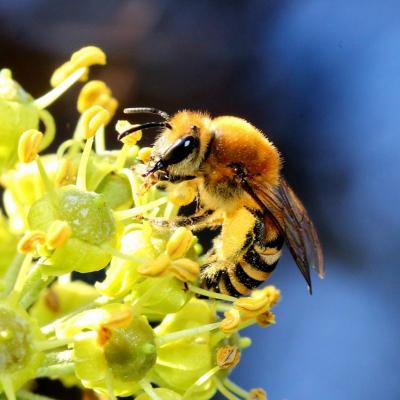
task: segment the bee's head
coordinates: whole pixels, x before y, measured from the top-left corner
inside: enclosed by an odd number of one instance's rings
[[[129,113],[138,112],[149,112],[156,113],[166,120],[162,122],[151,122],[132,128],[136,130],[145,129],[148,127],[162,127],[163,129],[154,144],[150,161],[145,176],[151,175],[159,171],[174,176],[174,175],[183,176],[196,174],[204,158],[211,135],[210,130],[210,125],[211,119],[206,115],[201,113],[188,111],[181,111],[177,113],[171,118],[165,113],[161,111],[153,109],[136,108],[124,110]],[[131,128],[128,133],[132,132]]]

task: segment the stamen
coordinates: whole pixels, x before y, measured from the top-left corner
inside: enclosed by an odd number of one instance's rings
[[[50,91],[44,95],[34,100],[34,104],[35,104],[37,108],[42,109],[46,108],[56,100],[64,93],[74,84],[79,80],[84,77],[87,72],[87,68],[81,68],[72,73],[72,74],[62,81]]]
[[[59,220],[54,220],[50,226],[47,233],[46,244],[50,249],[55,249],[61,246],[71,237],[72,231],[70,226],[68,222]]]
[[[101,325],[97,330],[97,343],[99,346],[104,347],[110,339],[112,336],[112,331],[110,328]]]
[[[162,400],[157,394],[154,390],[150,382],[146,379],[142,379],[139,383],[142,388],[149,397],[153,400]]]
[[[42,231],[34,230],[36,231],[29,231],[25,233],[18,243],[17,248],[17,250],[21,253],[26,254],[34,252],[36,248],[36,246],[44,244],[46,239],[46,234]]]
[[[130,261],[132,261],[139,264],[144,262],[145,261],[143,258],[132,256],[128,254],[125,254],[114,248],[108,244],[104,243],[99,246],[99,247],[113,256],[118,258]]]
[[[98,155],[103,154],[106,152],[105,137],[105,126],[103,125],[101,125],[97,131],[96,135],[95,136],[95,150]]]
[[[102,81],[97,80],[93,80],[85,84],[81,90],[78,97],[77,106],[78,111],[82,113],[94,105],[99,105],[106,109],[109,113],[111,119],[114,114],[118,105],[118,103],[116,99],[112,97],[112,92],[110,88]]]
[[[158,199],[149,203],[139,206],[126,210],[116,211],[113,213],[114,217],[117,221],[121,221],[127,219],[140,215],[147,211],[151,210],[166,203],[169,200],[165,197],[162,197]]]
[[[171,127],[168,123],[164,122],[147,122],[149,123],[145,123],[138,125],[136,125],[125,131],[119,134],[117,138],[121,141],[127,136],[133,134],[134,132],[141,131],[147,129],[159,127],[163,128],[167,128],[166,127],[171,129]]]
[[[221,323],[217,322],[193,328],[183,330],[160,336],[155,339],[157,347],[162,346],[170,342],[178,340],[182,338],[198,335],[207,332],[217,329]]]
[[[236,300],[233,306],[241,313],[243,320],[245,319],[254,318],[263,313],[267,311],[270,307],[270,301],[269,297],[265,296],[263,292],[259,291],[254,291],[250,297],[243,297]]]
[[[74,362],[66,362],[38,368],[36,375],[37,378],[53,376],[61,376],[65,375],[74,374],[75,369],[75,365]]]
[[[56,154],[59,159],[63,158],[66,152],[70,150],[70,148],[75,147],[77,147],[77,150],[83,149],[84,145],[81,141],[82,140],[74,139],[70,139],[63,142],[57,150]]]
[[[57,292],[51,287],[45,291],[43,298],[44,296],[44,302],[47,308],[51,311],[57,314],[60,310],[60,298]]]
[[[238,299],[235,297],[231,296],[220,293],[213,292],[205,289],[200,288],[194,285],[188,285],[190,290],[194,293],[211,298],[217,299],[229,302],[234,302]]]
[[[232,334],[232,333],[237,331],[241,322],[240,313],[237,309],[232,309],[224,313],[225,318],[221,321],[220,327],[223,332],[227,334]]]
[[[267,400],[267,396],[265,391],[261,388],[253,388],[255,389],[251,389],[247,398],[245,399],[248,400]]]
[[[175,205],[173,202],[169,201],[166,205],[164,211],[163,217],[168,220],[172,219],[172,218],[176,217],[179,211],[179,206]],[[170,201],[170,198],[169,199]]]
[[[121,149],[118,153],[115,163],[115,170],[118,170],[116,171],[123,169],[126,161],[129,154],[129,151],[131,146],[128,144],[124,143]]]
[[[123,168],[121,172],[128,178],[131,188],[131,192],[134,202],[134,206],[139,206],[143,204],[142,198],[138,195],[139,191],[139,185],[140,185],[139,181],[135,176],[132,170],[127,168]]]
[[[44,136],[40,146],[39,151],[41,151],[45,149],[53,142],[55,135],[56,127],[55,129],[55,124],[54,120],[52,116],[47,110],[43,109],[39,111],[39,115],[40,119],[43,123],[45,128],[44,132]]]
[[[267,311],[257,316],[256,319],[257,323],[262,327],[267,327],[271,325],[276,323],[275,315],[270,311]]]
[[[87,167],[94,140],[92,136],[86,141],[85,145],[84,150],[81,157],[78,169],[76,184],[77,187],[83,191],[87,191],[86,183]]]
[[[104,108],[98,105],[94,105],[85,111],[82,115],[82,121],[83,135],[86,140],[94,136],[100,127],[106,125],[110,117],[109,112]]]
[[[57,348],[66,346],[74,343],[74,339],[72,338],[65,338],[61,339],[56,339],[48,340],[37,342],[35,344],[35,349],[40,352],[43,351],[52,350]]]
[[[30,129],[22,133],[19,139],[18,146],[18,157],[21,163],[29,163],[35,160],[38,154],[41,142],[43,138],[43,134],[39,131],[35,129]]]
[[[146,164],[150,161],[150,159],[152,152],[152,148],[150,147],[142,147],[139,151],[137,157],[137,159],[141,161]]]
[[[101,325],[111,329],[122,328],[126,327],[130,325],[133,319],[132,308],[128,306],[123,307],[123,304],[122,306],[118,312],[115,312],[106,319]]]
[[[144,264],[138,267],[138,272],[143,275],[147,276],[152,277],[162,276],[163,274],[168,268],[170,264],[170,260],[168,256],[165,254],[161,254],[154,260],[150,262]]]
[[[194,239],[192,232],[187,229],[183,227],[179,227],[172,235],[168,241],[166,247],[166,251],[171,259],[177,259],[183,257],[191,247]]]
[[[63,186],[74,183],[76,179],[77,172],[76,168],[70,159],[66,158],[67,159],[61,159],[61,161],[56,173],[55,180],[56,185],[59,186]]]
[[[60,66],[53,74],[51,78],[50,82],[53,87],[59,85],[78,69],[84,68],[86,73],[89,66],[96,64],[104,65],[106,62],[106,57],[103,51],[98,48],[94,46],[87,46],[73,53],[69,61]]]
[[[200,271],[199,264],[195,262],[188,258],[182,258],[177,260],[176,260],[169,266],[168,271],[172,273],[176,278],[184,282],[194,282],[198,276]]]
[[[248,348],[252,343],[252,339],[249,337],[240,337],[238,343],[240,348],[243,349]]]
[[[239,363],[241,356],[241,355],[240,351],[238,347],[234,346],[226,345],[228,346],[223,346],[217,349],[216,360],[218,366],[222,369],[230,369],[234,367]]]
[[[142,130],[140,129],[135,129],[140,125],[134,125],[129,122],[130,121],[124,120],[119,120],[116,124],[115,128],[116,130],[119,134],[119,139],[125,144],[132,146],[136,144],[142,137]],[[133,131],[130,133],[128,132]]]
[[[216,385],[219,392],[228,400],[240,400],[240,399],[230,392],[217,377],[214,377],[213,380]]]
[[[192,385],[188,388],[184,395],[182,400],[189,400],[193,399],[193,395],[196,391],[196,389],[200,387],[211,378],[218,372],[220,371],[220,367],[216,366],[204,374]]]
[[[245,399],[247,399],[249,395],[249,392],[248,392],[227,378],[225,378],[223,382],[224,386],[237,395],[244,398]]]

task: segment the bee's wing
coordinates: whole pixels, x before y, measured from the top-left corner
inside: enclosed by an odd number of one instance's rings
[[[287,245],[301,272],[308,284],[311,292],[310,266],[316,270],[321,278],[324,276],[324,266],[322,248],[315,227],[302,203],[288,184],[284,178],[281,178],[280,184],[277,188],[272,189],[256,182],[249,182],[253,192],[253,196],[257,202],[262,204],[265,208],[272,216],[279,226],[286,240]]]

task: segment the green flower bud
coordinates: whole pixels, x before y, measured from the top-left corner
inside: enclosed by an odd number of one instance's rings
[[[73,271],[84,272],[96,271],[105,267],[111,259],[111,255],[99,247],[103,244],[114,245],[116,228],[113,216],[102,195],[91,192],[85,192],[78,189],[74,186],[66,186],[58,189],[52,194],[47,194],[32,205],[28,215],[28,222],[31,230],[40,230],[46,232],[53,221],[58,220],[66,221],[72,229],[72,236],[60,247],[56,249],[49,257],[46,264],[52,264],[44,268],[44,272],[55,275]]]
[[[33,378],[43,358],[43,354],[35,350],[35,342],[43,339],[37,324],[21,307],[13,305],[12,307],[6,303],[2,302],[0,305],[0,375],[7,376],[12,382],[15,391],[29,380]],[[0,383],[0,392],[2,388]]]
[[[112,370],[114,377],[122,381],[137,381],[143,378],[156,361],[156,349],[153,330],[147,322],[145,318],[141,317],[136,317],[128,327],[113,329],[110,338],[106,343],[104,347],[104,353],[108,365]]]

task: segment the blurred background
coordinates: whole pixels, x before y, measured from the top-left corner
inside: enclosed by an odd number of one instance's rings
[[[278,324],[266,330],[255,328],[247,332],[254,339],[233,376],[245,388],[261,386],[267,389],[270,400],[400,399],[399,309],[400,263],[398,258],[400,241],[400,164],[400,6],[397,0],[363,0],[234,1],[102,0],[79,2],[56,2],[49,0],[1,0],[0,5],[0,67],[11,67],[16,78],[35,98],[48,91],[51,72],[69,57],[70,53],[88,44],[99,45],[109,55],[107,68],[92,68],[91,77],[105,80],[122,106],[154,106],[171,113],[183,108],[207,110],[213,115],[229,114],[246,118],[266,133],[279,148],[285,160],[284,173],[309,210],[320,232],[326,256],[326,280],[320,281],[314,274],[314,294],[309,297],[304,280],[287,253],[270,281],[283,291],[283,299],[276,311]],[[57,120],[58,138],[71,136],[78,114],[74,105],[79,88],[75,87],[49,108]]]

